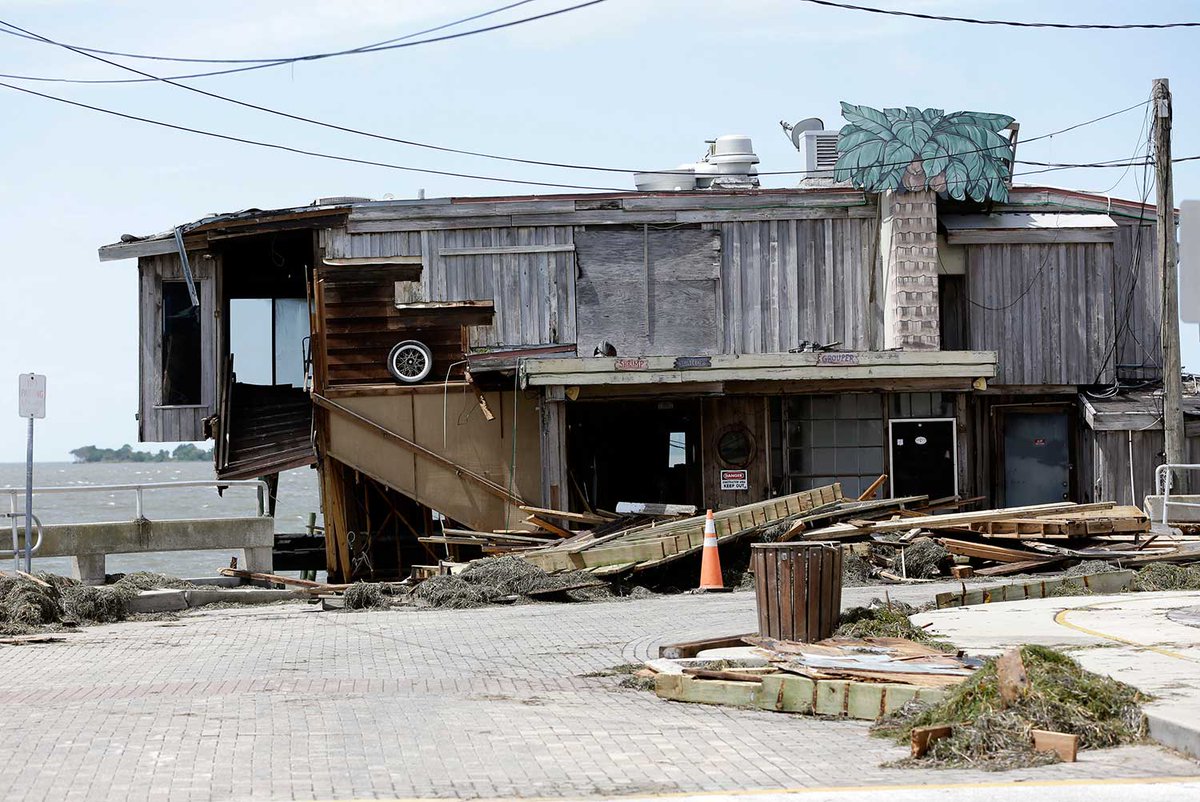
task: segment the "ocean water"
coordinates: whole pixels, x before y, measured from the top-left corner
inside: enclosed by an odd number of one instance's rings
[[[156,463],[79,463],[34,463],[34,487],[80,487],[80,492],[34,495],[33,512],[44,524],[134,520],[136,508],[135,495],[132,491],[85,491],[87,486],[181,481],[216,480],[210,462]],[[230,487],[221,497],[213,487],[145,490],[143,512],[151,520],[255,515],[257,508],[257,496],[254,487]],[[214,576],[240,550],[181,551],[108,556],[108,573],[148,570],[183,576]],[[277,533],[304,533],[310,512],[317,512],[320,525],[317,473],[314,469],[304,468],[281,473],[278,490],[275,527]],[[25,465],[21,463],[0,463],[0,512],[12,509],[11,493],[16,490],[15,509],[24,510]],[[69,575],[70,558],[33,558],[34,569]],[[12,548],[6,519],[0,519],[0,549]],[[0,560],[0,571],[12,566],[11,558]]]

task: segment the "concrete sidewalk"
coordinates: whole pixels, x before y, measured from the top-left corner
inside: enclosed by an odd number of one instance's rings
[[[917,615],[913,621],[943,635],[972,654],[994,653],[1025,643],[1064,647],[1088,670],[1112,676],[1155,697],[1145,708],[1152,737],[1171,747],[1200,758],[1200,613],[1200,591],[1050,598],[953,608]]]
[[[1084,751],[1079,762],[1007,772],[897,770],[880,765],[908,754],[906,749],[868,735],[867,723],[662,701],[651,693],[618,687],[620,676],[596,675],[617,664],[645,660],[662,643],[750,631],[756,623],[753,593],[730,593],[576,604],[545,604],[438,611],[320,612],[305,604],[193,612],[176,621],[119,623],[66,634],[64,643],[0,648],[0,694],[12,759],[0,763],[0,799],[156,800],[454,798],[606,798],[629,795],[741,793],[756,788],[800,794],[802,799],[888,797],[886,789],[919,785],[989,787],[1049,781],[1084,791],[1097,781],[1200,779],[1198,763],[1152,745]],[[919,603],[958,583],[886,588],[891,599]],[[863,604],[885,588],[847,589],[843,604]]]

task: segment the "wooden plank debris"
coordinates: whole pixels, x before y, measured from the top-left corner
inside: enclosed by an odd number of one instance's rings
[[[1029,692],[1029,681],[1019,648],[1014,648],[1006,651],[998,658],[996,664],[998,689],[1004,706],[1010,706],[1015,704]]]
[[[659,647],[659,657],[669,659],[691,658],[696,656],[702,651],[713,649],[727,648],[743,646],[747,643],[747,638],[755,637],[757,633],[747,633],[742,635],[726,636],[705,639],[665,645]]]
[[[632,502],[618,502],[616,509],[617,514],[626,514],[647,515],[668,517],[696,515],[697,509],[695,505],[668,504]]]
[[[911,731],[910,736],[911,758],[921,758],[926,754],[933,743],[952,734],[954,726],[947,724],[914,727]]]
[[[553,518],[566,521],[590,524],[603,524],[609,522],[611,518],[592,513],[581,513],[564,511],[525,505],[520,505],[519,510],[531,513],[542,518]]]
[[[1055,752],[1063,762],[1075,762],[1077,759],[1079,735],[1044,730],[1032,729],[1031,733],[1034,751],[1045,752]]]

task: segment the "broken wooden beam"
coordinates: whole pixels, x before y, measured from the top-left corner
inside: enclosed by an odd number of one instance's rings
[[[659,646],[659,658],[676,659],[693,658],[702,651],[713,649],[738,647],[746,645],[746,638],[755,637],[758,633],[748,633],[740,635],[723,636]]]
[[[1075,762],[1077,758],[1079,736],[1074,734],[1034,729],[1031,732],[1034,750],[1040,752],[1055,752],[1063,762]]]
[[[659,517],[690,516],[695,515],[697,510],[695,505],[670,504],[627,502],[619,502],[616,506],[616,513],[622,514],[649,515]]]
[[[548,517],[566,521],[589,524],[601,524],[608,523],[611,519],[596,514],[572,512],[538,507],[527,505],[521,505],[519,509],[542,518]]]
[[[922,758],[928,751],[933,743],[952,734],[953,730],[952,724],[915,727],[911,730],[910,738],[911,758]]]

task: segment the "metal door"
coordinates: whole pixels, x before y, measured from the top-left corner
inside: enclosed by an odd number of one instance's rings
[[[957,456],[955,419],[892,419],[889,424],[890,435],[892,496],[926,495],[932,500],[957,495]]]
[[[1061,501],[1070,498],[1070,419],[1066,412],[1010,413],[1004,415],[1004,502],[1006,506],[1023,506]]]

